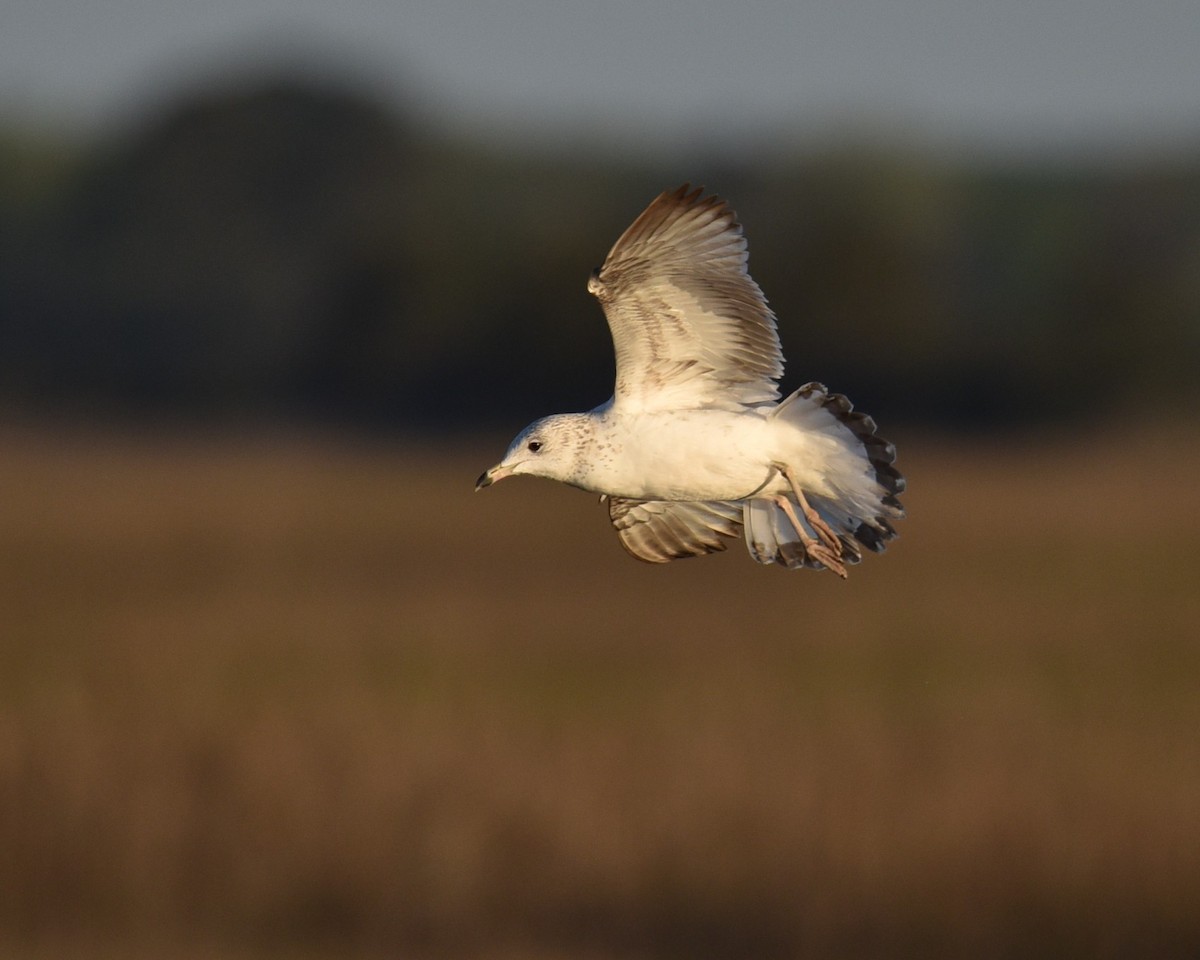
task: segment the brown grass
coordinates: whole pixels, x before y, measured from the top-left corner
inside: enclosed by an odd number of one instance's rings
[[[1184,957],[1200,952],[1200,506],[1200,429],[1007,443],[901,442],[911,517],[887,557],[870,557],[849,579],[756,566],[739,547],[721,556],[651,568],[625,557],[591,497],[539,481],[514,481],[473,497],[471,480],[501,452],[502,437],[456,452],[291,439],[87,437],[8,429],[0,439],[0,951],[11,957],[583,957]]]

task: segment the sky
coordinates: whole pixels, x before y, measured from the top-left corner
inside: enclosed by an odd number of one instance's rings
[[[1136,153],[1170,145],[1200,149],[1200,4],[1195,0],[845,0],[668,0],[428,0],[67,0],[0,0],[0,115],[49,127],[90,131],[133,121],[198,84],[227,81],[285,64],[353,78],[399,105],[455,129],[510,141],[582,137],[620,149],[671,150],[709,143],[731,150],[751,139],[799,143],[842,134],[870,134],[959,148],[1014,152],[1089,151]]]

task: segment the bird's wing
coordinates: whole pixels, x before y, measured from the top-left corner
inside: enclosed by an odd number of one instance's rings
[[[652,563],[663,563],[674,559],[722,551],[726,549],[726,539],[739,536],[742,519],[742,505],[734,502],[646,501],[612,497],[608,499],[611,521],[616,529],[622,546],[635,558]]]
[[[616,356],[615,406],[645,410],[721,407],[731,408],[778,399],[777,379],[782,375],[783,361],[774,318],[759,287],[747,273],[747,245],[733,211],[717,196],[701,197],[702,190],[685,185],[657,197],[616,242],[603,265],[592,276],[588,288],[601,302],[612,334]]]

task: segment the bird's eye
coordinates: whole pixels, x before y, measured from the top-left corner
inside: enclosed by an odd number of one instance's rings
[[[527,449],[531,452],[537,453],[542,447],[542,442],[537,440],[531,440],[527,445]]]

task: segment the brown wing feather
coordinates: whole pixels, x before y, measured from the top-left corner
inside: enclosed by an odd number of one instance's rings
[[[783,361],[774,318],[759,287],[747,273],[746,243],[734,213],[723,200],[686,184],[655,199],[616,242],[603,265],[594,273],[588,288],[601,302],[613,336],[617,372],[615,402],[647,409],[680,408],[691,406],[731,406],[777,400]]]
[[[633,556],[646,562],[661,563],[675,559],[723,551],[728,546],[725,539],[740,536],[742,505],[732,502],[644,501],[608,497],[610,517],[623,547]]]

